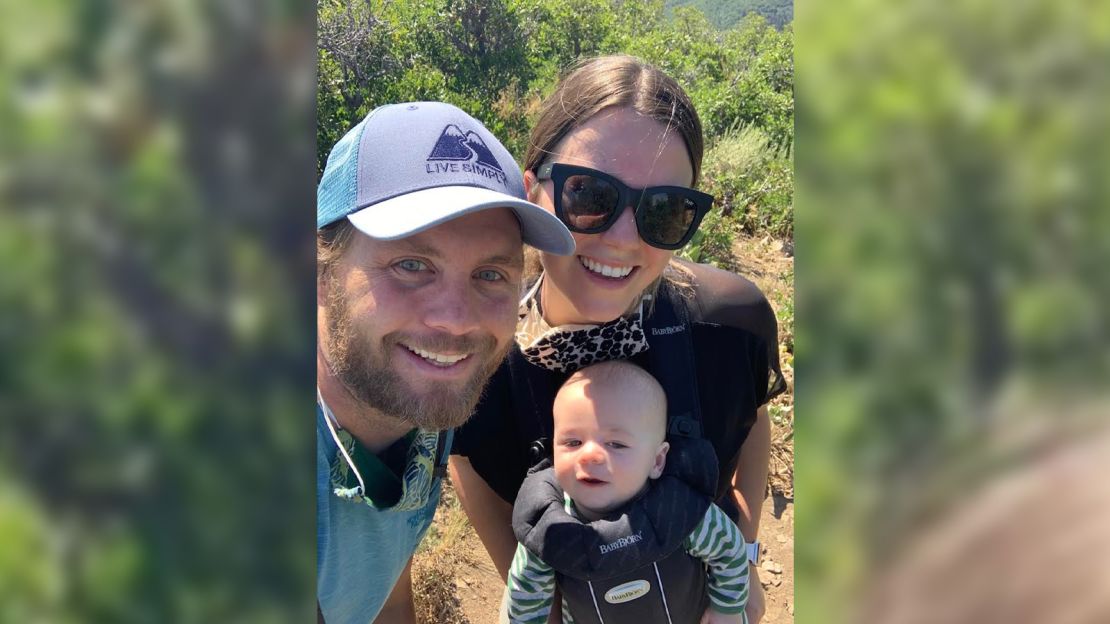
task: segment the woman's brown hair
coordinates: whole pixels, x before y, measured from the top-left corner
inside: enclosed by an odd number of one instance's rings
[[[627,107],[664,125],[668,131],[677,130],[682,137],[689,154],[693,171],[692,185],[696,185],[700,172],[704,148],[703,133],[700,120],[687,94],[675,80],[659,69],[635,57],[624,55],[614,55],[581,60],[560,80],[553,94],[542,103],[538,119],[533,128],[524,159],[524,169],[535,171],[567,134],[602,110],[611,107]]]

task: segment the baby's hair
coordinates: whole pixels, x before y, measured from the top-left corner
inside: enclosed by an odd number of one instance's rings
[[[659,422],[660,440],[665,436],[667,403],[665,392],[654,376],[641,367],[627,360],[609,360],[584,367],[571,375],[560,388],[559,393],[571,385],[588,381],[597,383],[604,388],[616,385],[623,385],[635,395],[638,401],[643,401],[654,407],[651,411],[660,415]]]

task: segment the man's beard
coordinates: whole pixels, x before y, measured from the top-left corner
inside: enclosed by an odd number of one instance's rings
[[[386,416],[425,430],[442,430],[462,425],[472,414],[486,384],[508,352],[509,344],[499,349],[492,334],[479,338],[442,335],[420,339],[418,346],[424,350],[440,352],[468,352],[471,358],[477,358],[479,365],[475,374],[466,382],[450,383],[428,381],[421,383],[422,393],[410,387],[396,371],[392,354],[402,335],[397,332],[387,334],[375,345],[352,319],[346,293],[334,284],[329,288],[328,315],[328,335],[325,340],[325,354],[333,372],[355,398]]]

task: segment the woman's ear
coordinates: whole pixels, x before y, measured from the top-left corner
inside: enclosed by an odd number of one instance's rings
[[[529,170],[524,172],[524,184],[526,192],[526,196],[529,201],[536,203],[539,195],[540,189],[539,181],[534,172]]]
[[[665,466],[666,462],[666,456],[669,449],[669,443],[665,441],[660,444],[660,445],[657,451],[654,464],[649,474],[649,478],[656,479],[660,477]]]

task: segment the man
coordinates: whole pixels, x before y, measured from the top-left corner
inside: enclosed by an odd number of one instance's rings
[[[552,253],[570,254],[574,245],[569,232],[553,215],[524,200],[523,176],[508,151],[477,121],[451,105],[425,102],[380,107],[346,134],[332,150],[318,189],[318,389],[317,434],[318,614],[328,622],[415,622],[410,575],[411,556],[432,519],[439,496],[439,482],[451,444],[451,429],[468,418],[484,386],[512,343],[523,262],[522,242]]]

